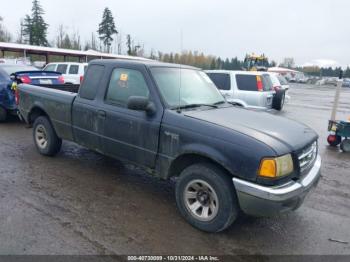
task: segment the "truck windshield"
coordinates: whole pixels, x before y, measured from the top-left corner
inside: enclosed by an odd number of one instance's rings
[[[202,71],[191,69],[170,68],[160,67],[155,67],[150,69],[157,84],[161,94],[165,101],[171,108],[182,107],[186,108],[191,105],[215,105],[226,102],[223,97],[209,77]]]

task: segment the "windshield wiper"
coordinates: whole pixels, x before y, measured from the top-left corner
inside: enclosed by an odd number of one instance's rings
[[[205,106],[214,108],[218,108],[219,107],[215,104],[211,104],[199,103],[197,104],[190,104],[174,107],[172,108],[175,109],[184,109],[195,108]]]
[[[220,101],[213,104],[214,105],[219,105],[224,104],[227,102],[223,100],[224,101]]]

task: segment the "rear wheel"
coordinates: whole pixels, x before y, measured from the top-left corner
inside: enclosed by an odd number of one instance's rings
[[[228,175],[213,164],[195,164],[186,168],[181,174],[176,185],[176,199],[178,208],[183,217],[193,226],[201,230],[208,232],[219,232],[224,230],[232,224],[238,216],[239,210],[239,206],[232,181]]]
[[[6,109],[0,106],[0,122],[2,122],[6,121],[7,117],[7,113]]]
[[[350,139],[345,139],[340,145],[340,149],[344,152],[350,152]]]
[[[285,90],[281,89],[276,91],[276,94],[273,99],[273,106],[272,104],[273,109],[275,109],[279,111],[281,111],[283,108],[285,101]]]
[[[328,144],[333,147],[334,147],[338,146],[341,142],[342,140],[341,136],[335,135],[329,135],[327,139]]]
[[[60,151],[62,143],[62,140],[57,136],[55,131],[51,123],[48,119],[48,118],[44,116],[40,116],[35,120],[33,130],[33,134],[34,142],[40,154],[47,156],[53,156],[55,155]]]

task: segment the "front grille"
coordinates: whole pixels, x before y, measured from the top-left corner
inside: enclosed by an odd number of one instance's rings
[[[298,155],[298,157],[300,168],[301,173],[309,168],[314,162],[317,156],[318,150],[318,145],[316,140],[314,143],[304,148]]]

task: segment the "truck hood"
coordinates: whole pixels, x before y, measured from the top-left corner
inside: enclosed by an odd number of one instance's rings
[[[302,149],[307,145],[316,140],[318,137],[317,133],[310,128],[303,124],[286,118],[273,115],[269,113],[234,107],[228,107],[226,108],[212,109],[208,110],[188,111],[184,112],[185,116],[211,123],[236,131],[254,138],[264,143],[269,146],[275,151],[278,156]]]

